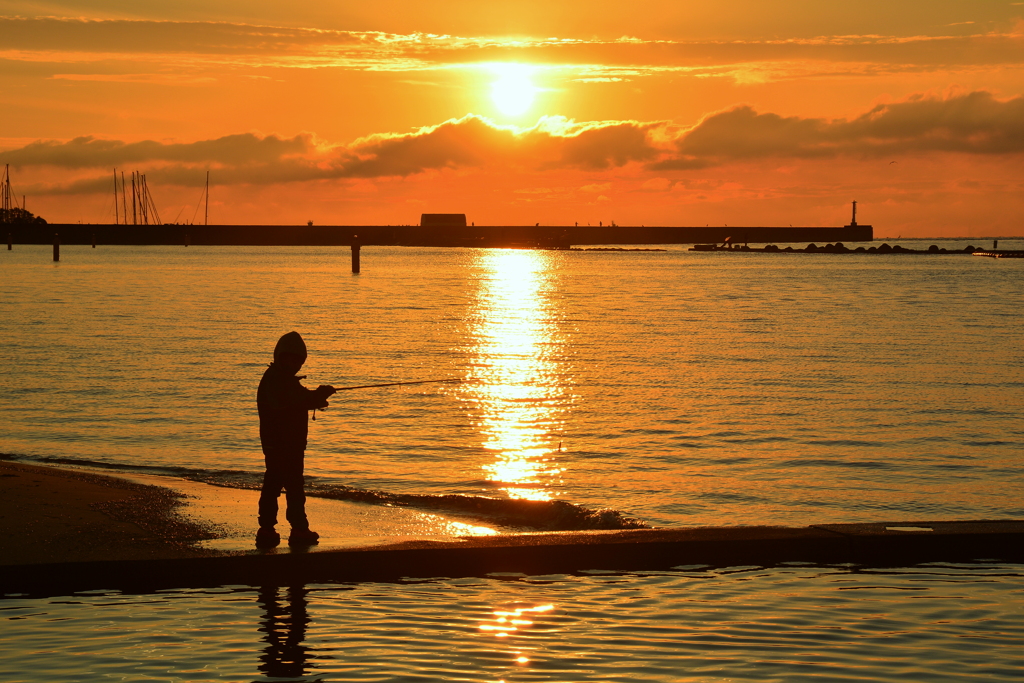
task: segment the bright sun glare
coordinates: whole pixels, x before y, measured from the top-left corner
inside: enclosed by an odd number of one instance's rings
[[[509,116],[517,116],[527,111],[530,107],[538,90],[531,81],[531,77],[533,70],[530,66],[514,63],[491,64],[491,70],[499,77],[491,85],[491,97],[498,110]]]

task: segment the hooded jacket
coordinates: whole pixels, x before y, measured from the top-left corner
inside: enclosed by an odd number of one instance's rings
[[[307,349],[297,332],[290,332],[280,339],[274,352],[275,362],[270,364],[260,382],[257,392],[257,404],[260,421],[260,435],[263,451],[302,451],[306,448],[308,432],[308,411],[328,406],[327,396],[319,390],[312,390],[302,386],[300,380],[305,378],[285,369],[280,359],[284,352],[305,359]]]

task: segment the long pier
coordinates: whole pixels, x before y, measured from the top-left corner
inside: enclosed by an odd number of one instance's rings
[[[65,245],[320,246],[347,246],[486,247],[564,248],[587,245],[614,245],[723,243],[728,238],[731,244],[758,243],[860,242],[873,240],[873,226],[856,224],[838,227],[707,226],[703,227],[647,226],[509,225],[505,226],[337,225],[140,225],[71,223],[67,224],[17,225],[0,226],[10,244],[54,244],[56,240]]]

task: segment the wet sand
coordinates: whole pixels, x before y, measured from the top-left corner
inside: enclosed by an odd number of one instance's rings
[[[455,541],[463,537],[496,535],[497,531],[470,520],[459,520],[424,511],[312,497],[307,497],[306,508],[311,527],[321,535],[317,549],[322,550],[392,544],[418,540]],[[225,552],[254,551],[254,537],[257,527],[258,491],[223,487],[169,477],[139,474],[118,474],[134,483],[153,485],[170,489],[184,496],[179,515],[215,532],[215,537],[196,541],[200,548]],[[282,544],[276,552],[289,552],[286,541],[289,528],[286,522],[276,527],[282,536]],[[279,501],[279,520],[284,520],[285,499],[283,494]]]
[[[89,470],[52,467],[0,460],[0,519],[7,532],[0,536],[0,565],[14,564],[199,557],[254,550],[258,491],[226,488],[171,477],[132,473],[102,474]],[[320,550],[392,544],[418,540],[455,541],[462,537],[497,534],[493,529],[468,521],[461,521],[426,512],[309,497],[306,508],[313,528],[321,534]],[[286,523],[277,527],[285,539],[289,530]],[[276,552],[289,552],[286,541]]]

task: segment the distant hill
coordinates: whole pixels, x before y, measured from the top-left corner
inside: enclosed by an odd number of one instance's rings
[[[9,210],[4,209],[0,209],[0,225],[8,224],[21,225],[43,225],[48,224],[46,220],[40,217],[34,215],[26,210],[19,208],[14,208]]]

